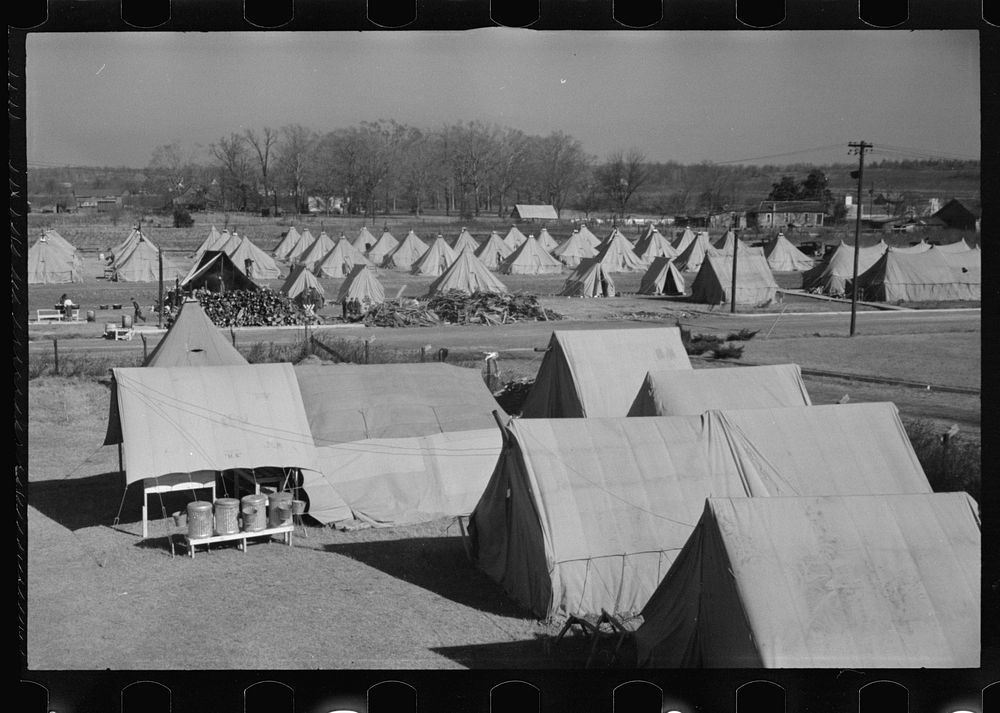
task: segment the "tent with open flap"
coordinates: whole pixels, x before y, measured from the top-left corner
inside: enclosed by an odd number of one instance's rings
[[[862,494],[841,496],[761,498],[713,497],[707,500],[695,530],[642,611],[643,623],[634,634],[639,665],[661,669],[683,667],[872,669],[877,668],[978,668],[980,664],[981,528],[976,502],[964,492],[915,494]]]
[[[247,260],[250,261],[250,272],[247,276],[258,280],[281,278],[281,270],[273,258],[254,244],[248,237],[244,236],[233,246],[227,252],[235,265],[246,272]]]
[[[819,263],[803,273],[802,288],[810,292],[820,293],[832,296],[841,297],[848,293],[848,288],[854,274],[854,246],[842,242]],[[862,245],[858,252],[858,275],[860,275],[879,260],[887,247],[881,240],[878,244],[866,247]]]
[[[576,297],[615,297],[616,289],[613,279],[602,263],[595,258],[588,258],[581,261],[567,278],[563,288],[558,294],[559,296]]]
[[[364,253],[366,252],[378,241],[366,226],[362,226],[359,230],[358,234],[351,242],[352,246],[360,252]]]
[[[234,290],[256,290],[260,289],[259,285],[236,266],[224,251],[206,251],[180,281],[180,287],[191,290],[204,288],[213,293],[218,293]]]
[[[66,250],[57,244],[49,241],[47,236],[43,234],[27,251],[27,284],[34,284],[73,283],[83,281],[79,263],[74,257],[74,253]]]
[[[645,295],[668,295],[679,296],[685,294],[685,281],[683,275],[674,264],[674,258],[666,257],[656,257],[651,262],[642,277],[638,293]]]
[[[647,372],[659,369],[691,369],[691,364],[677,327],[643,328],[630,329],[557,330],[552,333],[535,380],[522,408],[521,416],[525,418],[541,418],[626,416]]]
[[[328,522],[326,493],[344,498],[357,518],[382,526],[418,522],[470,513],[483,490],[499,454],[501,439],[492,411],[499,408],[477,371],[440,363],[360,365],[340,364],[296,366],[295,371],[311,431],[317,447],[320,472],[306,474],[304,487],[310,496],[310,514],[321,522]]]

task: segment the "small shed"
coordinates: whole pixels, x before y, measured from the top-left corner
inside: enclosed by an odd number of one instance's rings
[[[516,204],[511,214],[512,219],[523,221],[550,220],[558,220],[558,214],[555,208],[551,205],[540,205]]]

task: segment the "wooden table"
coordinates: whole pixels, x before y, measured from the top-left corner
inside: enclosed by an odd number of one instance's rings
[[[213,543],[238,540],[238,548],[245,553],[248,539],[276,535],[282,535],[286,546],[292,546],[292,533],[294,529],[294,524],[290,524],[277,526],[255,531],[242,531],[230,534],[214,534],[210,536],[193,538],[186,534],[182,538],[182,543],[187,547],[190,558],[194,557],[196,545],[209,545]]]

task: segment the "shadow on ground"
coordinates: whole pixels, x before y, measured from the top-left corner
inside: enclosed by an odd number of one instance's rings
[[[532,616],[507,597],[501,587],[476,568],[467,556],[460,537],[421,537],[399,540],[325,545],[324,550],[348,557],[380,570],[389,575],[433,592],[452,601],[487,613],[505,616],[530,618]]]
[[[587,636],[570,633],[560,640],[555,636],[538,634],[531,640],[526,640],[459,646],[435,647],[431,650],[470,669],[524,668],[529,669],[594,669],[632,667],[635,662],[634,647],[629,639],[615,651],[616,640],[609,638],[600,640],[597,646],[593,647],[593,639]]]

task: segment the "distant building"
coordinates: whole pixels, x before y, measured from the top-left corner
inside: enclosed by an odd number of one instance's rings
[[[747,224],[758,229],[787,229],[822,226],[824,222],[825,208],[821,201],[762,201],[757,208],[747,213]]]
[[[517,204],[511,212],[511,219],[522,221],[547,220],[558,220],[558,215],[555,209],[552,205],[539,205]]]
[[[122,207],[122,198],[119,196],[107,196],[103,197],[78,197],[76,207],[79,212],[88,213],[98,213],[111,212]]]
[[[932,217],[940,219],[950,228],[965,230],[978,230],[978,217],[967,208],[959,201],[953,198],[936,212]]]
[[[307,200],[308,210],[309,213],[323,213],[340,214],[344,213],[344,199],[340,197],[332,197],[326,198],[314,196],[310,196]]]

